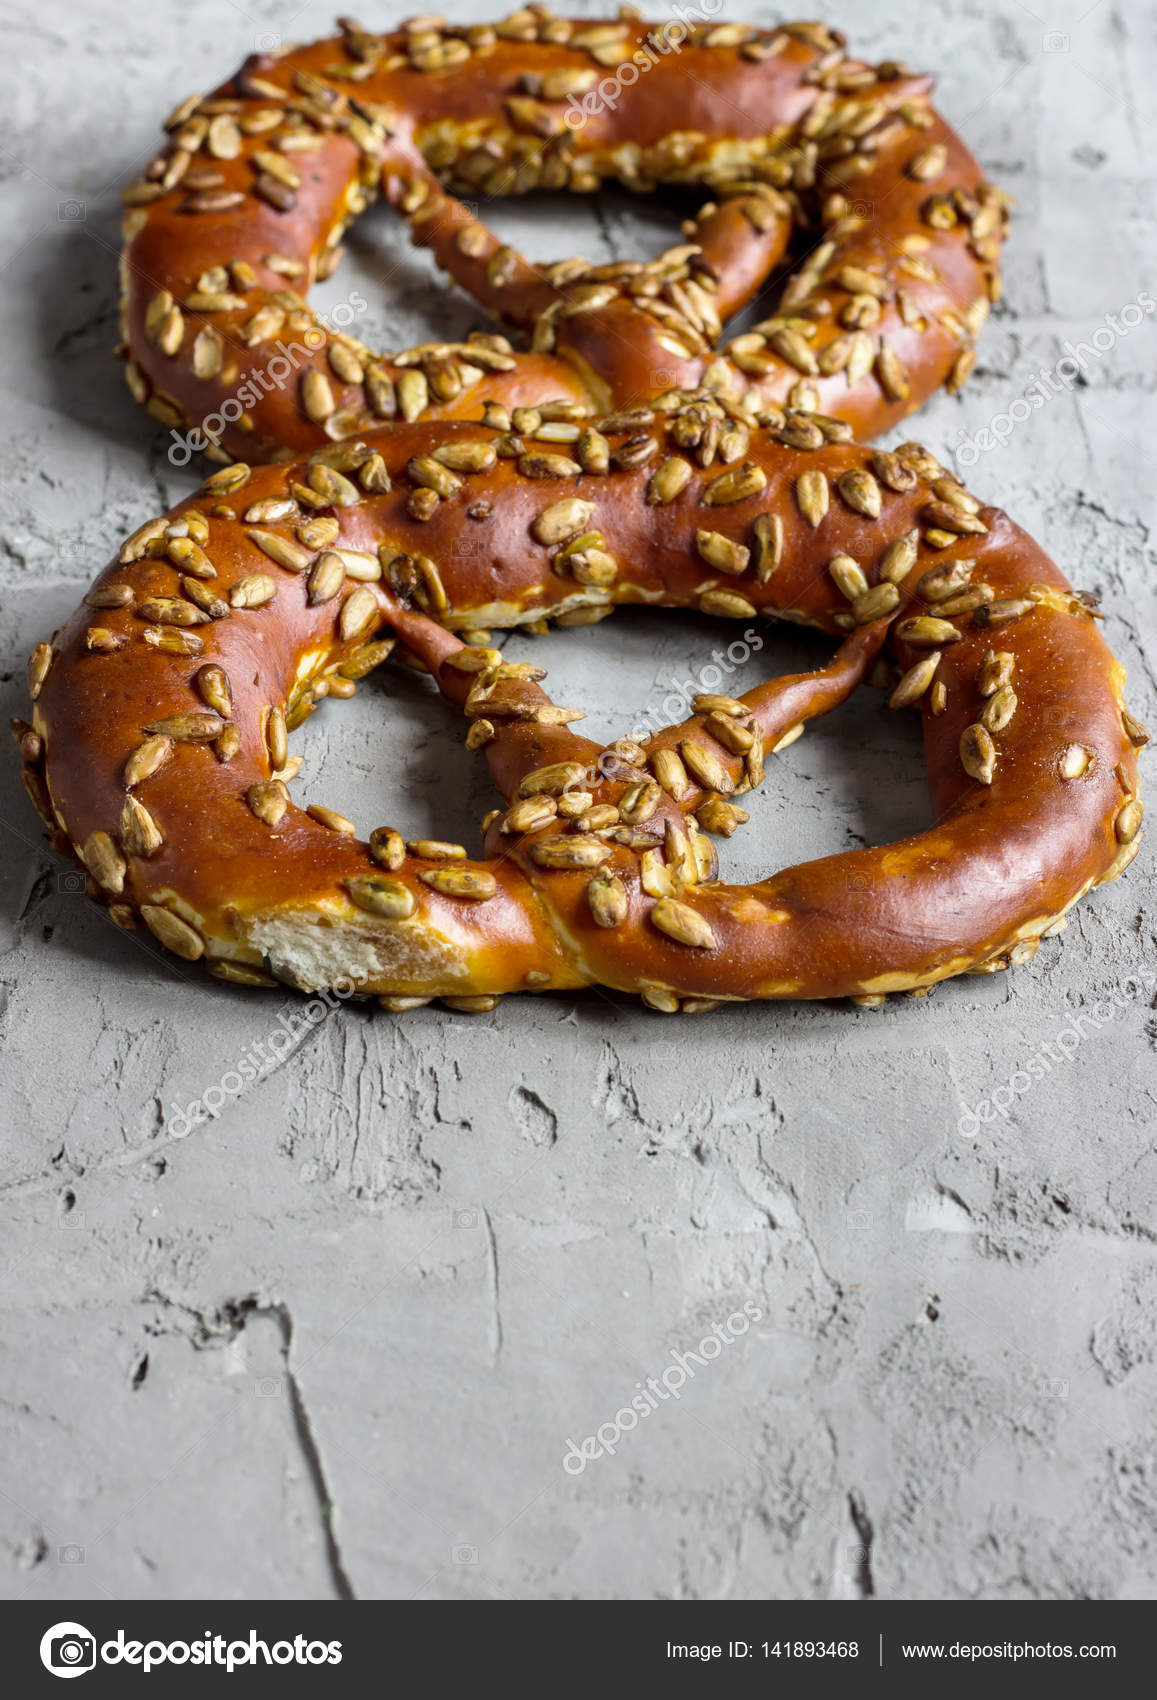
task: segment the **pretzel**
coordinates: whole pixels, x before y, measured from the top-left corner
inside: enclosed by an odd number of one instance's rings
[[[396,421],[476,417],[484,400],[512,407],[566,399],[595,413],[642,405],[666,391],[706,386],[753,416],[775,408],[839,416],[865,439],[893,426],[943,384],[955,391],[973,366],[975,338],[1001,288],[998,264],[1008,205],[929,103],[931,79],[892,61],[874,67],[845,54],[844,36],[822,24],[650,26],[626,8],[616,22],[569,21],[532,5],[490,28],[419,17],[381,36],[344,19],[340,37],[250,59],[210,97],[190,96],[167,119],[167,143],[124,197],[123,345],[129,387],[160,422],[188,436],[173,458],[206,446],[218,459],[283,460]],[[309,287],[335,270],[347,226],[382,193],[449,276],[531,343],[527,353],[487,334],[381,355],[307,306]],[[655,260],[593,265],[576,258],[537,268],[491,233],[470,202],[540,188],[593,192],[614,179],[641,193],[671,185],[706,197],[682,229],[684,241]],[[719,347],[723,322],[757,295],[774,271],[786,278],[775,312]]]
[[[196,496],[136,531],[63,631],[31,657],[32,724],[17,723],[28,787],[58,848],[80,858],[118,925],[145,924],[166,948],[234,983],[322,988],[345,982],[397,1011],[439,997],[456,1009],[488,1009],[503,992],[603,986],[639,993],[653,1009],[698,1011],[735,999],[851,997],[869,1005],[967,971],[988,973],[1028,960],[1083,893],[1120,875],[1141,844],[1136,752],[1148,735],[1122,705],[1123,671],[1100,638],[1091,598],[1075,593],[1039,546],[998,510],[983,506],[917,444],[877,452],[846,440],[802,445],[787,426],[750,427],[705,390],[665,394],[655,407],[548,436],[529,418],[520,437],[499,421],[402,423],[295,463],[219,468]],[[493,623],[597,621],[618,603],[695,608],[741,624],[772,615],[807,624],[839,644],[827,667],[763,684],[738,698],[702,693],[685,725],[604,746],[573,729],[583,715],[551,703],[537,669],[477,641]],[[381,827],[365,841],[331,809],[293,801],[287,735],[327,696],[345,697],[394,646],[433,679],[487,763],[504,805],[485,816],[483,856]],[[883,666],[894,680],[892,705],[921,710],[935,825],[897,844],[826,857],[745,886],[720,882],[712,836],[728,836],[747,818],[740,801],[806,726]]]

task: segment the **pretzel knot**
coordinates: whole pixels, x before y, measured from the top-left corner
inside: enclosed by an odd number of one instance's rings
[[[941,384],[961,382],[996,282],[1005,205],[928,103],[928,79],[847,58],[841,37],[819,25],[703,27],[677,42],[637,20],[571,24],[535,6],[487,29],[420,19],[380,37],[345,21],[341,38],[248,63],[223,89],[172,114],[167,147],[126,197],[125,324],[130,384],[153,413],[222,461],[197,494],[131,536],[68,625],[30,659],[33,723],[16,722],[29,790],[58,848],[78,856],[118,925],[145,923],[169,950],[241,985],[351,986],[397,1011],[439,997],[460,1009],[487,1009],[505,991],[606,985],[668,1012],[751,998],[851,996],[862,1003],[1028,960],[1085,891],[1122,873],[1141,842],[1136,754],[1148,735],[1122,704],[1123,671],[1097,633],[1093,598],[1075,592],[1037,544],[915,443],[875,452],[851,439],[887,428]],[[592,624],[624,603],[696,609],[727,620],[791,619],[837,642],[830,664],[732,697],[703,691],[685,724],[603,746],[573,730],[582,715],[550,701],[541,668],[503,660],[490,627]],[[483,856],[382,827],[362,843],[343,816],[293,802],[288,737],[326,697],[344,697],[391,652],[430,675],[486,759],[504,805],[485,816]],[[805,728],[870,677],[923,717],[935,826],[898,844],[825,858],[744,886],[719,881],[714,843],[748,820],[740,801]],[[336,263],[342,229],[380,189],[451,275],[532,342],[527,353],[496,333],[380,356],[310,311],[302,292]],[[443,183],[490,196],[541,187],[593,189],[608,178],[706,189],[683,245],[652,262],[534,267],[495,239]],[[722,322],[756,293],[791,248],[798,258],[773,317],[719,347]],[[287,361],[293,382],[263,386],[242,368],[255,357]]]

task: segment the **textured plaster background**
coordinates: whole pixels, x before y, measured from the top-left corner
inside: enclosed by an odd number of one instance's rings
[[[622,997],[512,999],[487,1016],[345,1008],[311,1031],[284,1064],[186,1139],[173,1109],[201,1096],[295,1003],[220,986],[109,925],[45,849],[9,756],[0,764],[3,1136],[0,1188],[0,1588],[10,1596],[784,1596],[1113,1597],[1157,1594],[1157,1173],[1153,994],[1133,997],[972,1141],[956,1125],[1093,1005],[1153,966],[1152,853],[1087,903],[1030,966],[868,1012],[845,1006],[746,1006],[671,1022]],[[267,0],[81,0],[66,7],[0,8],[10,58],[0,135],[0,386],[3,392],[0,642],[5,713],[24,712],[24,657],[68,612],[124,532],[190,489],[113,363],[118,191],[153,149],[159,117],[192,87],[211,87],[253,47],[327,31],[328,8]],[[1139,3],[878,0],[833,9],[857,48],[939,70],[943,108],[1019,204],[1002,306],[983,338],[978,373],[959,400],[938,399],[915,428],[939,454],[1004,410],[1037,370],[1157,281],[1154,240],[1155,13]],[[1155,721],[1155,328],[1150,318],[970,471],[971,483],[1032,529],[1081,586],[1098,587],[1137,715]],[[725,868],[755,870],[918,828],[928,813],[916,730],[867,692],[780,758]],[[456,726],[413,677],[395,671],[299,734],[310,794],[373,824],[473,836],[489,796]],[[546,658],[557,693],[609,736],[704,661],[717,633],[691,619],[620,616],[598,629],[511,640],[507,653]],[[389,348],[478,321],[468,302],[443,295],[385,215],[371,217],[327,299],[361,288],[371,303],[363,334]],[[655,253],[675,226],[657,207],[612,197],[590,204],[503,210],[494,221],[541,257]],[[583,1475],[565,1474],[562,1456],[747,1299],[763,1318]],[[784,671],[817,651],[769,630],[758,665]],[[731,15],[775,15],[736,0]]]

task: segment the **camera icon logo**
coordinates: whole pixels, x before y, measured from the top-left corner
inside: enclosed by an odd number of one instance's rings
[[[42,1663],[52,1674],[64,1678],[71,1678],[81,1675],[94,1668],[96,1661],[96,1639],[84,1626],[71,1622],[60,1622],[47,1629],[40,1643],[40,1655]]]
[[[478,1563],[478,1549],[471,1545],[458,1545],[453,1550],[453,1563],[460,1565]]]
[[[86,203],[80,200],[71,199],[58,202],[58,219],[65,222],[80,222],[86,220]]]
[[[255,1383],[255,1394],[260,1397],[280,1397],[283,1390],[283,1384],[280,1378],[271,1377],[259,1378]]]
[[[1049,32],[1043,38],[1043,49],[1045,53],[1052,54],[1067,52],[1070,50],[1070,38],[1068,34],[1061,32]]]
[[[86,875],[77,869],[60,871],[57,876],[57,889],[59,894],[69,896],[84,895],[86,891]]]
[[[454,1212],[453,1223],[455,1228],[472,1229],[477,1228],[480,1219],[478,1210],[461,1209]]]

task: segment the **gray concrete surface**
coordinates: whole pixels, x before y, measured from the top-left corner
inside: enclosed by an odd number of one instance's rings
[[[1152,1597],[1157,1591],[1157,1176],[1154,994],[1130,978],[1153,969],[1152,852],[1081,910],[1030,966],[868,1012],[839,1007],[740,1007],[679,1024],[614,997],[511,999],[487,1017],[342,1008],[308,1033],[282,1064],[185,1139],[176,1113],[272,1033],[294,1000],[236,995],[111,927],[46,851],[7,757],[0,767],[4,1150],[0,1198],[0,1590],[27,1599],[82,1597]],[[118,189],[152,149],[159,116],[191,87],[208,87],[264,38],[322,34],[329,11],[290,0],[81,0],[65,8],[2,7],[9,63],[0,140],[0,566],[4,712],[23,712],[24,655],[72,606],[122,533],[189,489],[113,364]],[[964,396],[929,407],[917,429],[941,454],[1006,410],[1035,373],[1157,281],[1153,159],[1157,114],[1153,14],[1137,0],[948,0],[933,9],[879,0],[833,12],[861,48],[939,70],[943,107],[1019,205],[1001,307]],[[1149,317],[968,474],[1037,534],[1082,585],[1098,586],[1137,714],[1155,720],[1155,330]],[[918,741],[873,695],[819,726],[783,757],[727,867],[748,871],[912,829],[928,815]],[[371,824],[472,833],[487,792],[444,714],[410,676],[394,676],[317,716],[300,740],[318,795]],[[692,620],[620,617],[600,629],[516,640],[608,734],[705,658],[710,633]],[[476,320],[467,302],[441,298],[384,215],[371,221],[329,299],[365,288],[367,336],[389,347]],[[597,206],[505,210],[499,222],[541,256],[651,252],[668,232],[654,208],[611,198]],[[746,1302],[762,1313],[604,1455],[573,1476],[562,1458]],[[959,1118],[1040,1057],[1054,1058],[997,1122],[964,1139]],[[807,642],[769,634],[763,665],[787,668]],[[1117,993],[1114,1018],[1072,1040],[1070,1022]]]

